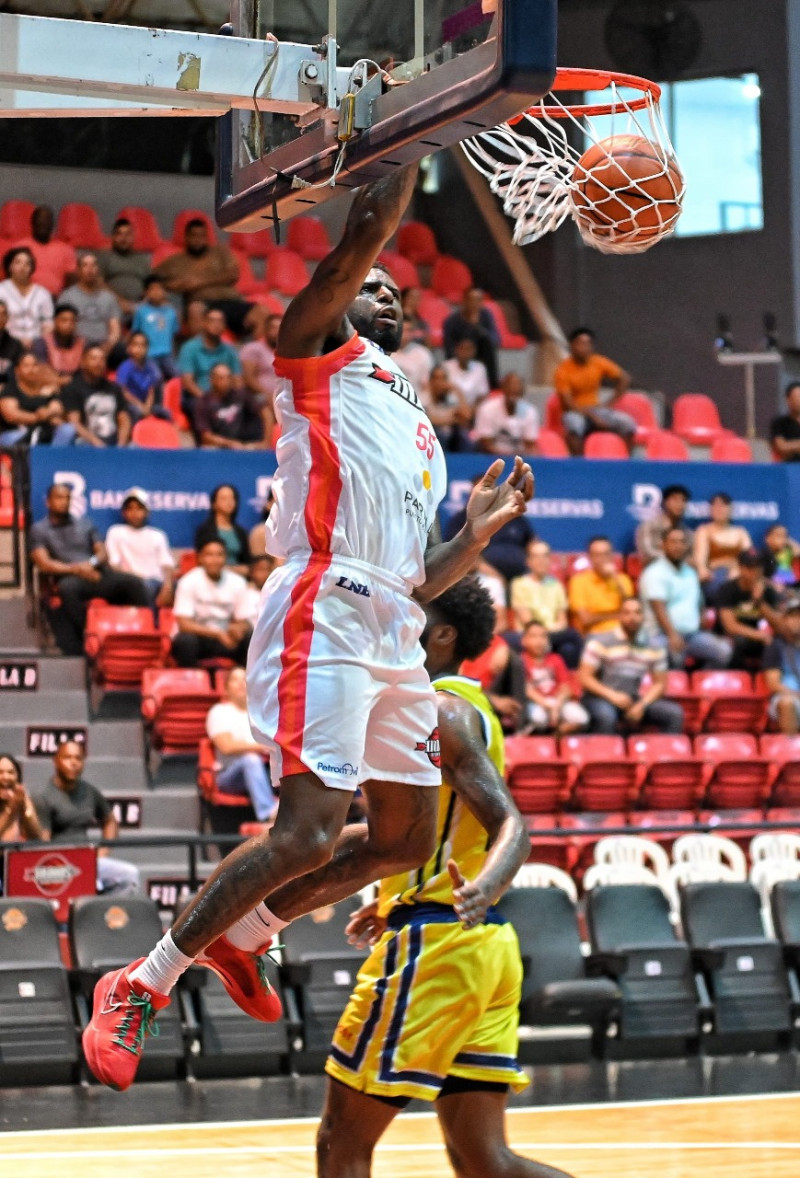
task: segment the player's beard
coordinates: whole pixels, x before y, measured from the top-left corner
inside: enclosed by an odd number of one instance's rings
[[[374,318],[355,314],[351,310],[348,316],[353,327],[362,338],[369,339],[389,355],[399,349],[402,338],[402,322],[382,325],[378,325]]]

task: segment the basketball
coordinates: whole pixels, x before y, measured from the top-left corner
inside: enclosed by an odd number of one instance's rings
[[[681,171],[673,158],[666,157],[656,144],[641,136],[617,135],[599,141],[582,154],[574,168],[572,198],[575,218],[589,237],[607,238],[649,248],[680,215],[684,181]]]

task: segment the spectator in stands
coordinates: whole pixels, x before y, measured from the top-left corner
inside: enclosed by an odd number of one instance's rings
[[[535,621],[545,627],[551,649],[561,657],[569,669],[577,668],[583,644],[582,638],[578,631],[568,625],[567,596],[562,582],[550,573],[551,559],[551,550],[549,545],[541,539],[531,539],[526,549],[527,572],[511,581],[510,590],[510,601],[517,625],[522,629]]]
[[[485,307],[483,291],[476,287],[470,287],[464,293],[461,305],[446,318],[443,324],[443,343],[446,357],[454,357],[457,343],[466,337],[471,338],[475,344],[477,359],[483,363],[486,369],[490,388],[496,388],[499,381],[497,362],[497,350],[500,345],[500,334],[494,317],[489,309]]]
[[[10,753],[0,752],[0,842],[40,841],[45,837],[34,805],[23,783],[20,764]]]
[[[616,629],[620,619],[623,601],[633,596],[633,586],[629,576],[617,569],[611,544],[606,536],[595,536],[589,541],[587,552],[589,567],[573,574],[568,584],[568,600],[574,623],[582,635],[595,634]]]
[[[703,603],[703,594],[696,570],[687,562],[688,548],[685,531],[681,526],[667,529],[663,542],[663,553],[645,568],[639,582],[639,594],[644,606],[647,631],[653,641],[666,646],[671,667],[682,668],[688,660],[710,668],[725,668],[731,659],[732,645],[729,639],[701,628]]]
[[[249,572],[250,550],[248,532],[236,521],[240,504],[239,494],[236,488],[229,484],[220,484],[211,491],[211,506],[208,517],[195,530],[194,545],[197,552],[209,540],[221,541],[225,549],[227,566],[245,577]]]
[[[637,730],[644,724],[663,733],[679,733],[683,731],[684,717],[682,708],[678,703],[664,698],[667,680],[667,657],[663,646],[650,644],[642,635],[644,616],[641,603],[634,597],[627,597],[620,606],[618,623],[613,628],[592,635],[586,642],[579,667],[580,680],[585,692],[582,702],[590,714],[592,733],[613,734],[621,727],[626,731]]]
[[[79,370],[87,342],[77,332],[78,313],[69,303],[59,302],[54,309],[53,329],[44,332],[40,338],[34,341],[33,352],[42,363],[48,365],[57,379],[59,387],[63,387],[71,381]]]
[[[253,739],[248,716],[245,668],[237,667],[230,671],[226,679],[225,699],[211,708],[206,719],[206,730],[217,754],[216,775],[217,788],[223,793],[249,797],[258,821],[270,825],[274,819],[278,805],[265,759],[269,751]]]
[[[0,298],[6,307],[8,332],[29,350],[34,342],[52,327],[54,309],[52,297],[47,289],[33,280],[36,264],[31,250],[25,247],[17,247],[8,250],[3,257],[4,280],[0,284]]]
[[[86,841],[90,828],[99,828],[103,840],[116,840],[120,829],[110,806],[100,790],[83,778],[85,755],[83,747],[77,741],[66,741],[60,745],[53,759],[54,775],[44,792],[36,799],[36,807],[46,840],[72,842]],[[108,848],[102,846],[98,849],[97,870],[97,886],[100,893],[124,896],[135,894],[140,891],[139,871],[134,865],[110,856]]]
[[[192,334],[201,329],[202,308],[198,308],[197,303],[222,312],[228,326],[236,336],[243,336],[250,330],[257,330],[262,327],[266,314],[264,307],[243,300],[236,288],[239,277],[239,265],[232,251],[225,245],[210,244],[208,226],[204,220],[197,218],[187,221],[184,232],[184,248],[161,262],[155,271],[168,291],[182,296],[187,314],[187,327]]]
[[[774,418],[771,424],[770,433],[774,453],[783,462],[793,462],[800,461],[800,382],[790,382],[785,391],[786,405],[787,412]]]
[[[477,406],[489,393],[491,388],[486,367],[476,356],[476,347],[472,337],[465,337],[455,343],[453,357],[445,361],[444,367],[451,385],[461,393],[474,415]]]
[[[241,366],[236,348],[221,339],[226,328],[225,317],[221,310],[210,308],[204,312],[201,332],[184,343],[179,352],[177,364],[181,375],[182,389],[181,407],[193,424],[195,411],[200,400],[209,389],[211,371],[217,363],[226,365],[237,379],[235,384],[240,385]]]
[[[266,554],[266,537],[265,524],[274,505],[274,499],[270,488],[262,507],[261,521],[251,528],[248,537],[248,546],[250,557],[255,558]]]
[[[209,390],[195,406],[195,425],[202,447],[231,450],[264,449],[268,444],[267,433],[273,419],[271,411],[267,406],[263,406],[249,390],[238,385],[229,367],[223,363],[218,363],[211,369]]]
[[[123,391],[117,383],[109,379],[106,351],[100,344],[88,344],[84,352],[80,369],[73,379],[61,392],[68,421],[74,425],[82,442],[98,448],[127,445],[130,439],[131,427],[131,417]]]
[[[161,370],[148,356],[148,340],[144,332],[137,331],[130,334],[126,347],[127,357],[120,365],[116,374],[116,381],[122,390],[125,398],[127,409],[134,423],[153,412],[160,397],[162,382]]]
[[[690,491],[682,484],[672,484],[662,489],[660,511],[653,518],[645,520],[637,527],[635,539],[636,551],[644,566],[660,557],[664,550],[664,537],[668,531],[677,528],[683,532],[688,546],[687,551],[691,551],[693,540],[693,532],[685,522],[685,513],[690,497]]]
[[[246,618],[254,629],[260,607],[261,591],[269,576],[276,566],[275,558],[265,553],[251,558],[247,580],[247,609]]]
[[[777,724],[783,734],[793,735],[800,731],[800,598],[794,597],[787,602],[782,618],[782,630],[766,648],[762,663],[767,691],[770,693],[769,716]]]
[[[477,447],[487,453],[497,456],[507,456],[521,453],[530,457],[536,453],[539,430],[539,415],[535,406],[524,400],[524,385],[518,374],[509,372],[501,381],[501,395],[491,395],[477,406],[473,434]]]
[[[55,220],[53,211],[49,206],[41,205],[35,208],[31,215],[31,235],[15,242],[14,246],[27,248],[33,255],[36,265],[37,282],[45,288],[56,299],[63,289],[73,280],[77,265],[77,256],[73,246],[53,238]]]
[[[431,337],[429,323],[419,315],[419,310],[421,299],[421,290],[417,287],[406,287],[401,292],[401,304],[404,323],[408,322],[411,329],[411,338],[427,348],[431,348]]]
[[[781,591],[797,583],[797,578],[794,568],[795,563],[800,557],[800,545],[790,536],[784,524],[776,523],[769,528],[764,535],[761,551],[765,558],[765,574],[773,585]]]
[[[148,254],[134,249],[134,231],[130,221],[125,218],[117,218],[112,228],[110,248],[97,253],[97,261],[101,277],[118,302],[126,322],[130,323],[136,306],[144,296],[144,284],[150,270]]]
[[[282,315],[272,312],[265,319],[262,332],[254,339],[243,346],[239,356],[242,369],[242,377],[245,387],[256,399],[264,414],[265,432],[265,442],[270,446],[276,423],[274,408],[274,397],[279,380],[274,369],[275,352]]]
[[[24,349],[23,344],[7,331],[8,315],[6,304],[0,300],[0,391],[8,380]]]
[[[174,341],[180,326],[176,310],[168,300],[163,283],[157,275],[149,274],[144,281],[144,298],[134,313],[131,326],[132,331],[142,331],[148,340],[148,354],[150,359],[159,366],[164,379],[170,379],[178,374],[174,358]]]
[[[732,497],[726,492],[718,492],[710,498],[710,521],[700,525],[694,533],[694,561],[707,601],[711,604],[715,604],[717,592],[722,585],[737,572],[739,554],[753,547],[749,532],[744,527],[732,524]]]
[[[780,598],[778,592],[764,576],[765,563],[763,554],[752,548],[739,554],[737,575],[720,586],[716,596],[717,619],[716,632],[732,640],[733,648],[730,666],[737,669],[760,670],[765,648],[771,641],[770,626],[777,633],[781,632]]]
[[[430,371],[427,389],[423,391],[415,386],[443,449],[450,452],[458,452],[472,449],[469,433],[473,413],[463,394],[450,380],[444,365],[435,365]],[[399,362],[400,352],[394,355]]]
[[[498,572],[507,580],[523,575],[526,571],[526,551],[528,543],[535,538],[535,532],[528,515],[524,514],[511,520],[496,533],[482,553],[482,561]],[[443,529],[445,540],[452,540],[463,527],[466,521],[466,505],[452,516]],[[478,484],[484,476],[478,475],[473,478],[473,486]]]
[[[140,487],[131,487],[125,494],[121,507],[122,523],[111,526],[106,535],[105,543],[109,566],[113,571],[131,574],[143,581],[151,604],[156,607],[168,607],[173,603],[175,563],[165,531],[150,525],[147,491]]]
[[[551,650],[547,629],[539,621],[531,620],[525,627],[522,639],[522,658],[526,678],[527,716],[531,731],[552,731],[561,737],[585,729],[589,723],[589,716],[585,708],[575,699],[569,672],[562,658]]]
[[[42,366],[32,352],[23,351],[9,380],[0,387],[0,445],[8,446],[20,443],[61,446],[72,445],[76,436],[75,426],[65,421],[65,410],[57,384],[43,381]]]
[[[63,300],[76,308],[78,315],[77,331],[89,344],[102,347],[106,355],[110,355],[121,336],[121,312],[119,303],[113,293],[104,286],[96,255],[92,253],[85,253],[78,259],[76,283],[64,291]]]
[[[198,565],[178,580],[175,596],[174,613],[179,632],[172,641],[172,656],[179,667],[196,666],[201,659],[229,658],[241,666],[245,663],[252,629],[246,619],[247,607],[247,586],[243,577],[226,567],[226,548],[220,539],[207,539],[198,549]]]
[[[631,448],[637,424],[632,417],[615,409],[613,404],[629,387],[629,375],[610,359],[594,352],[595,334],[589,327],[578,327],[569,336],[570,354],[557,367],[554,376],[555,391],[560,397],[563,415],[562,420],[568,446],[572,455],[581,455],[586,434],[595,431],[606,431],[619,434]],[[605,383],[612,386],[612,397],[605,405],[600,405],[600,390]]]
[[[32,525],[29,535],[30,557],[40,573],[55,579],[58,595],[61,600],[60,619],[64,623],[62,639],[59,643],[64,654],[81,655],[87,603],[91,598],[100,598],[111,604],[145,606],[149,604],[145,586],[139,578],[109,568],[106,550],[90,517],[75,518],[70,513],[71,488],[67,484],[53,483],[48,492],[46,517]]]
[[[435,364],[435,360],[432,351],[416,337],[413,324],[404,318],[402,328],[401,347],[391,355],[412,385],[420,399],[425,403],[428,397],[429,383]]]

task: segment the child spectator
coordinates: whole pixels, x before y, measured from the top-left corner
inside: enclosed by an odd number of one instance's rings
[[[148,354],[151,361],[158,365],[164,378],[169,379],[178,374],[174,359],[174,339],[179,329],[179,320],[175,308],[168,300],[164,285],[157,275],[151,273],[144,281],[144,299],[134,311],[131,330],[141,332],[146,336],[148,343]]]
[[[547,629],[540,622],[530,621],[525,628],[522,639],[523,652],[522,657],[526,681],[527,714],[531,731],[553,731],[560,736],[576,732],[587,727],[589,722],[588,713],[575,698],[568,670],[562,658],[551,651]]]
[[[161,380],[161,371],[152,360],[148,359],[148,340],[144,331],[135,331],[130,334],[127,346],[127,358],[119,367],[116,374],[116,380],[123,391],[129,412],[134,421],[146,416],[152,412],[160,392]]]
[[[776,523],[769,528],[764,536],[762,550],[765,560],[765,576],[779,589],[795,584],[797,580],[794,569],[794,562],[800,555],[800,544],[790,537],[784,524]]]

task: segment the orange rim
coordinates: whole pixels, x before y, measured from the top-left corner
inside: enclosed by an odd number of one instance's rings
[[[546,115],[553,118],[559,118],[609,115],[623,110],[634,112],[645,109],[652,103],[658,104],[661,96],[661,87],[656,83],[644,78],[614,71],[570,68],[559,68],[550,90],[550,94],[562,91],[604,91],[614,84],[642,91],[640,98],[626,99],[623,108],[619,102],[570,105],[549,105],[546,98],[515,117],[507,121],[512,126],[526,115],[534,118]]]

